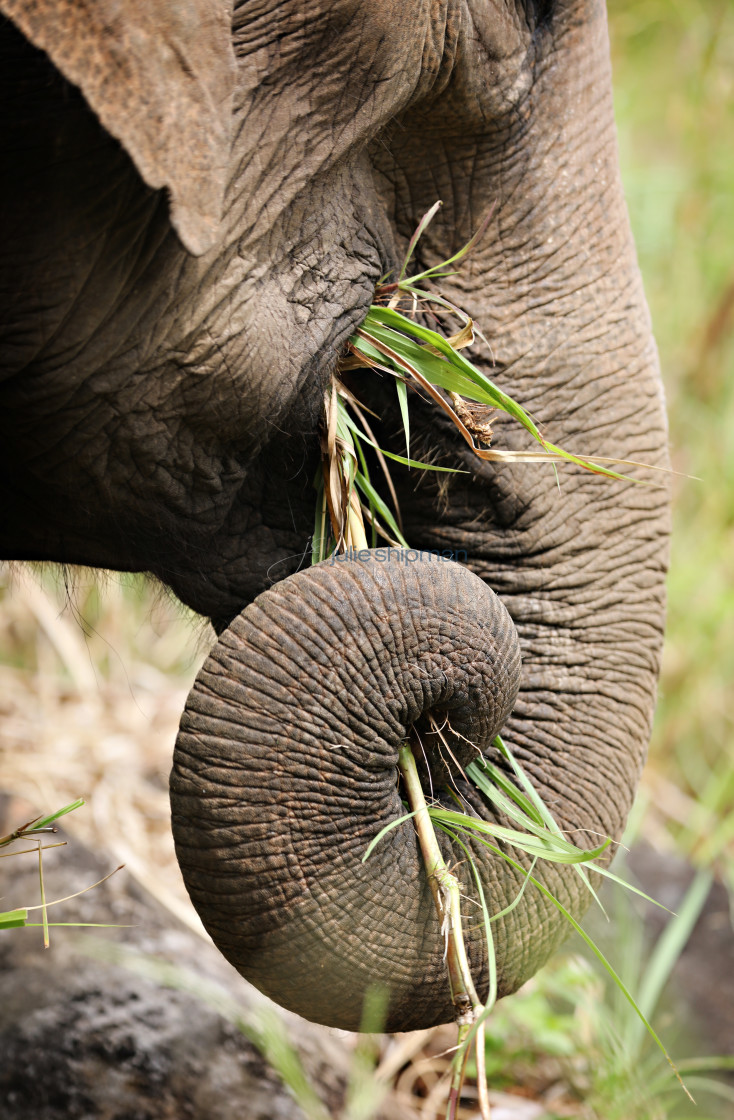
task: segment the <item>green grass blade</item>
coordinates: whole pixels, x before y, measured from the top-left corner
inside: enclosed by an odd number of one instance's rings
[[[378,448],[377,444],[364,433],[349,416],[347,422],[349,426],[358,437],[359,441],[364,442],[388,458],[410,467],[415,467],[424,470],[446,473],[469,473],[460,469],[447,467],[443,467],[407,458],[388,451],[381,447]]]
[[[338,405],[343,414],[345,423],[352,433],[354,446],[357,452],[361,474],[371,486],[371,480],[367,463],[362,446],[362,441],[366,439],[368,443],[372,443],[358,428],[347,412],[345,402],[339,397]],[[373,502],[368,502],[371,524],[371,547],[375,547],[377,542],[376,511]]]
[[[442,358],[427,351],[425,347],[404,336],[385,330],[378,336],[378,331],[373,327],[369,327],[376,341],[392,353],[381,351],[383,363],[390,362],[390,372],[404,380],[406,372],[405,367],[396,362],[393,353],[408,363],[409,371],[417,371],[433,386],[473,399],[490,407],[498,407],[494,398],[476,386],[459,371]]]
[[[364,334],[356,335],[350,337],[350,342],[353,348],[372,362],[379,366],[384,366],[384,356],[381,351],[374,346]]]
[[[524,874],[523,882],[518,893],[512,901],[512,902],[492,916],[492,922],[496,921],[512,912],[520,903],[526,891],[528,885],[532,880],[533,873],[538,861],[538,857],[534,857],[530,866]]]
[[[494,402],[493,406],[507,412],[520,422],[541,444],[546,445],[537,427],[525,411],[513,399],[503,392],[459,351],[453,349],[448,341],[436,332],[431,330],[391,309],[372,306],[364,322],[371,328],[382,325],[393,328],[393,333],[400,332],[407,333],[432,345],[438,350],[472,383]]]
[[[579,935],[603,967],[630,1005],[654,1042],[659,1048],[688,1097],[692,1100],[691,1095],[685,1087],[678,1071],[667,1050],[646,1016],[616,971],[592,939],[570,913],[540,881],[533,876],[532,882],[541,892],[559,911]],[[508,856],[508,862],[515,863]],[[519,870],[523,870],[520,865],[516,865]]]
[[[551,832],[515,810],[512,817],[527,831],[516,835],[534,837],[554,850],[577,858],[575,862],[590,862],[594,859],[608,847],[612,840],[606,838],[596,850],[597,855],[593,855],[592,851],[580,848],[567,839],[560,833]],[[483,825],[493,828],[501,828],[505,826],[485,823],[481,818],[472,816],[463,812],[457,814],[469,830],[477,823],[479,831],[485,831]],[[505,800],[501,794],[492,798],[493,803],[504,810]],[[507,801],[508,808],[512,810],[513,806]]]
[[[614,479],[638,484],[651,485],[647,480],[634,479],[605,467],[595,462],[573,454],[551,443],[544,440],[543,445],[550,452],[589,471]]]
[[[373,336],[373,341],[380,341],[398,351],[401,344],[395,341],[400,331],[430,344],[447,358],[450,365],[462,373],[475,386],[472,391],[452,390],[501,410],[514,417],[540,444],[550,454],[577,465],[589,471],[622,481],[637,481],[594,462],[573,454],[545,440],[534,422],[521,406],[501,390],[475,366],[440,335],[390,308],[372,305],[360,330]],[[391,335],[380,335],[378,328],[380,324],[391,330]],[[417,364],[423,376],[428,377],[423,368],[425,357]]]
[[[540,819],[535,807],[500,771],[493,767],[487,770],[493,780],[489,781],[479,767],[472,763],[467,769],[466,773],[484,796],[502,812],[525,827],[548,833],[547,825]]]
[[[534,819],[524,813],[498,790],[492,788],[491,784],[485,782],[482,791],[489,802],[500,812],[512,819],[530,834],[542,841],[548,843],[557,850],[561,850],[573,855],[577,855],[582,852],[586,855],[586,850],[580,848],[569,841],[559,832],[552,832],[543,825],[538,825]],[[584,875],[583,882],[598,902],[597,895]],[[605,839],[602,846],[602,851],[611,844],[611,839]],[[466,814],[467,827],[470,827],[470,822],[475,819]],[[590,862],[590,858],[576,861],[585,863]]]
[[[638,998],[640,1007],[645,1016],[651,1016],[658,1002],[661,993],[692,932],[710,892],[713,881],[712,872],[702,868],[696,874],[674,918],[668,922],[656,945],[652,955],[646,966]],[[625,1035],[629,1053],[637,1054],[642,1036],[642,1024],[634,1021]]]
[[[26,928],[52,928],[56,927],[91,928],[112,928],[116,929],[125,928],[135,928],[133,924],[80,922],[59,922],[55,921],[46,923],[40,922],[25,922]]]
[[[42,860],[42,849],[39,841],[38,857],[40,890],[42,917],[42,921],[44,937],[44,948],[48,948],[50,944],[48,929],[48,922],[46,901]]]
[[[544,819],[532,801],[523,794],[505,774],[482,756],[470,763],[465,772],[479,790],[487,796],[491,796],[494,788],[498,788],[510,799],[515,803],[518,809],[538,825],[544,825]]]
[[[515,758],[511,751],[498,734],[493,744],[500,753],[509,763],[531,802],[550,831],[561,836],[561,830],[531,781]]]
[[[529,800],[540,818],[550,833],[565,840],[563,833],[533,784],[499,734],[494,741],[494,746],[511,766],[518,781],[526,792]],[[576,870],[584,886],[600,909],[606,916],[606,912],[595,889],[588,878],[585,867],[577,865]],[[603,869],[594,864],[594,870],[604,873]],[[611,838],[605,841],[607,848],[611,843]],[[487,760],[482,759],[487,765],[492,766]],[[474,760],[479,763],[480,759]]]
[[[40,829],[47,827],[61,817],[79,808],[85,804],[84,799],[80,798],[73,802],[41,819],[33,824],[32,828],[28,830],[28,833]]]
[[[346,445],[342,448],[342,453],[356,458],[356,453],[353,448],[350,434],[349,419],[344,401],[337,395],[336,430],[337,437]]]
[[[493,203],[481,223],[478,229],[467,243],[449,258],[438,265],[434,266],[411,278],[410,285],[427,277],[434,277],[449,266],[459,262],[469,254],[476,246],[484,235],[495,209],[496,203]]]
[[[410,461],[410,424],[407,399],[407,385],[403,379],[397,379],[395,383],[406,442],[406,459]]]
[[[502,738],[498,734],[493,743],[510,764],[519,781],[527,792],[529,799],[550,831],[560,836],[563,835],[555,820],[530,780]],[[644,899],[648,902],[665,910],[669,909],[632,884],[627,882],[604,866],[594,864],[590,869],[601,876],[612,881]],[[605,913],[604,909],[599,900],[582,867],[577,867],[578,872],[582,875],[586,887],[590,891],[601,910]],[[477,759],[467,770],[468,775],[470,768],[480,762],[487,763],[485,759]]]
[[[317,493],[317,497],[314,527],[314,533],[312,541],[312,564],[318,563],[326,559],[328,554],[329,533],[328,526],[328,512],[324,487],[323,472],[319,468],[314,484]]]
[[[445,467],[416,460],[409,459],[381,448],[381,453],[388,458],[401,464],[410,467],[414,467],[423,470],[441,473],[465,474],[470,473],[464,470],[456,468]]]
[[[467,836],[472,836],[478,842],[482,844],[499,857],[515,866],[513,858],[486,837],[492,833],[483,834],[470,829],[465,829],[455,824],[452,826],[456,832],[465,832]],[[524,844],[519,842],[511,845],[531,856],[534,863],[539,859],[544,859],[550,862],[569,864],[568,859],[554,859],[545,848],[538,850],[537,846]],[[512,843],[501,836],[496,838],[506,843]]]
[[[544,808],[542,814],[535,804],[525,797],[502,772],[486,759],[482,758],[473,762],[467,770],[467,774],[487,800],[534,835],[543,838],[549,834],[560,838],[574,850],[581,850],[567,841],[537,793],[532,786],[536,802]],[[605,914],[604,908],[583,867],[577,865],[576,869],[585,887]],[[495,787],[495,782],[509,793],[507,798]],[[482,773],[483,769],[492,776],[494,782],[488,782]],[[529,779],[523,774],[525,781],[529,783]],[[598,865],[593,865],[595,870],[599,870]],[[605,840],[607,846],[612,840]],[[517,802],[517,808],[512,802]],[[471,766],[476,767],[472,772]]]
[[[475,785],[492,805],[540,840],[546,840],[553,846],[560,847],[569,852],[581,852],[586,850],[579,848],[571,841],[567,840],[554,822],[555,828],[551,831],[547,829],[545,824],[538,824],[538,811],[512,784],[507,776],[497,769],[485,758],[477,759],[466,768],[467,775],[476,778]],[[514,799],[516,794],[520,802],[527,805],[527,811],[514,804],[490,783],[484,777],[480,764],[487,768],[487,772],[496,773],[503,786],[509,788]],[[593,863],[591,859],[585,859],[580,862],[625,886],[629,887],[634,893],[647,896],[606,869]],[[606,915],[604,909],[583,868],[576,864],[576,869],[582,877],[583,884]],[[463,813],[467,830],[471,830],[474,817]],[[608,846],[612,841],[606,838],[603,846]],[[533,865],[541,857],[534,856]],[[458,798],[454,795],[454,800],[458,803]],[[470,774],[473,765],[474,773]]]
[[[448,311],[453,315],[465,322],[469,321],[469,316],[458,306],[435,292],[416,288],[412,280],[405,282],[400,285],[401,289],[410,292],[410,294]],[[446,275],[457,275],[453,272]]]
[[[405,539],[400,531],[393,515],[389,508],[368,480],[361,473],[357,473],[355,480],[357,486],[369,503],[375,507],[380,518],[391,531],[395,539],[405,548],[409,547]]]
[[[599,856],[608,847],[608,842],[588,851],[577,848],[561,838],[549,835],[541,839],[537,839],[528,833],[520,832],[478,818],[474,818],[449,810],[430,807],[429,814],[434,820],[468,834],[476,833],[491,836],[496,839],[501,840],[527,853],[550,861],[565,864],[587,863]]]
[[[454,362],[433,354],[413,339],[379,323],[370,321],[369,317],[359,330],[381,345],[398,354],[418,369],[426,379],[438,387],[473,399],[490,407],[504,410],[502,395],[490,381],[485,385],[479,384]],[[441,336],[431,331],[425,331],[430,340],[434,337],[443,343],[450,354],[460,358],[459,352],[454,350]],[[392,359],[381,351],[383,361]]]
[[[362,858],[362,863],[366,862],[369,857],[376,846],[387,834],[395,828],[414,817],[416,811],[411,811],[398,818],[384,826],[372,840],[369,844]]]
[[[24,927],[27,923],[28,911],[24,908],[17,909],[0,913],[0,930],[6,929]]]
[[[413,235],[410,240],[404,261],[398,277],[398,283],[403,281],[408,266],[420,238],[431,221],[442,205],[442,201],[438,200],[423,216],[420,220]]]
[[[622,887],[626,890],[637,895],[649,903],[669,913],[673,913],[666,906],[647,894],[639,888],[612,872],[607,868],[601,865],[592,864],[591,869],[592,871]]]

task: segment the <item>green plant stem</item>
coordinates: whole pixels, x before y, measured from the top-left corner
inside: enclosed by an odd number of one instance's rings
[[[415,815],[413,819],[437,913],[446,941],[446,959],[452,998],[459,1026],[473,1023],[476,1016],[483,1008],[475,989],[471,975],[463,937],[460,908],[461,896],[459,879],[447,866],[440,850],[419,777],[411,745],[405,742],[399,750],[398,766],[403,779],[410,806]]]
[[[404,743],[399,750],[398,767],[403,779],[428,879],[441,928],[446,940],[446,962],[451,993],[458,1030],[458,1046],[453,1065],[447,1115],[451,1120],[457,1112],[468,1054],[466,1043],[472,1027],[484,1010],[473,983],[464,941],[460,906],[461,896],[459,880],[446,864],[440,849],[428,809],[410,744]],[[489,1120],[489,1105],[485,1092],[480,1094],[481,1116]],[[483,1033],[477,1031],[477,1045],[484,1045]],[[477,1051],[478,1071],[481,1064]]]
[[[43,847],[40,841],[38,843],[38,852],[39,874],[42,917],[42,921],[44,944],[44,948],[48,949],[50,945],[47,911],[42,860],[42,853]]]

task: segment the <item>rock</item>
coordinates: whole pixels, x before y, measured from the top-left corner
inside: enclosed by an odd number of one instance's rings
[[[7,930],[0,940],[0,1112],[5,1120],[263,1120],[301,1120],[303,1112],[261,1053],[228,1018],[235,1004],[248,1021],[256,1023],[264,1011],[272,1015],[274,1006],[242,980],[211,945],[179,923],[123,870],[95,889],[49,910],[49,920],[115,923],[121,928],[106,930],[51,929],[51,948],[45,952],[40,928]],[[276,1009],[328,1116],[339,1115],[349,1072],[351,1048],[348,1039]],[[63,897],[93,883],[111,870],[109,861],[70,839],[67,846],[44,853],[44,874],[47,900]],[[4,909],[38,902],[38,858],[28,854],[2,860]],[[210,1005],[209,992],[219,992],[228,1017]],[[396,1113],[388,1101],[379,1113],[387,1119]],[[13,811],[11,829],[25,818]],[[171,979],[186,990],[166,986]],[[206,1000],[194,993],[205,987]]]
[[[734,1055],[734,933],[730,898],[726,887],[715,879],[700,915],[673,971],[673,986],[682,995],[688,1013],[692,1010],[707,1050],[716,1055]],[[631,850],[628,864],[646,892],[673,912],[677,911],[695,875],[695,869],[678,855],[660,853],[648,843],[640,842]],[[648,905],[645,910],[646,923],[655,941],[661,935],[671,916],[658,907]]]

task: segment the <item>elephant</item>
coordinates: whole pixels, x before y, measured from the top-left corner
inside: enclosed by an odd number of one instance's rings
[[[578,468],[479,462],[436,408],[417,397],[411,403],[412,446],[463,474],[394,473],[405,533],[417,556],[365,554],[308,568],[324,395],[349,338],[366,316],[379,280],[397,270],[418,219],[440,198],[444,207],[416,247],[419,270],[446,260],[493,212],[483,239],[461,269],[441,281],[443,294],[480,321],[492,349],[475,360],[537,419],[548,438],[577,452],[666,467],[666,428],[659,368],[618,169],[604,0],[313,0],[94,0],[0,0],[3,87],[2,388],[3,558],[148,572],[212,624],[220,637],[189,696],[171,776],[173,829],[187,887],[217,945],[254,985],[307,1018],[355,1031],[370,985],[389,989],[386,1029],[404,1030],[448,1020],[452,1014],[440,933],[411,820],[400,823],[362,863],[368,840],[403,813],[395,767],[399,743],[443,719],[455,765],[434,749],[438,801],[450,786],[482,816],[494,815],[461,774],[477,750],[495,759],[494,735],[501,733],[566,833],[584,847],[622,835],[649,739],[662,640],[669,504],[668,485],[641,485],[634,465],[613,481]],[[500,995],[511,993],[545,961],[564,935],[564,923],[545,896],[531,888],[494,927]],[[377,413],[376,430],[385,449],[403,450],[398,404],[378,376],[350,372],[351,389]],[[494,914],[517,898],[529,862],[518,854],[516,868],[486,853],[477,857]],[[539,864],[536,875],[577,918],[589,902],[573,869]],[[470,927],[467,946],[480,994],[487,989],[486,946]],[[442,849],[470,891],[467,864],[445,837]],[[508,423],[496,438],[510,451],[527,445]]]

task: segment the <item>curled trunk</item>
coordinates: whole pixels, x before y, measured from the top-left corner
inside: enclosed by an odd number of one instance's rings
[[[277,1001],[316,1021],[357,1030],[366,991],[373,984],[390,989],[389,1030],[412,1030],[451,1018],[451,1003],[443,958],[444,946],[410,819],[389,832],[365,864],[364,850],[380,829],[405,814],[397,772],[398,748],[411,735],[426,755],[426,793],[446,798],[448,788],[479,803],[460,774],[478,751],[488,751],[514,704],[520,673],[519,642],[508,612],[487,585],[460,565],[428,556],[413,564],[379,549],[356,560],[326,563],[283,581],[248,607],[220,638],[191,692],[177,742],[171,788],[177,853],[189,891],[218,947],[249,980]],[[480,930],[470,933],[470,963],[481,982],[487,968]],[[480,855],[495,911],[505,904],[492,885],[496,875]],[[455,866],[464,858],[442,837],[445,857]],[[473,894],[469,870],[460,868],[467,894]],[[512,962],[504,989],[518,985]],[[440,726],[444,741],[431,730]]]

